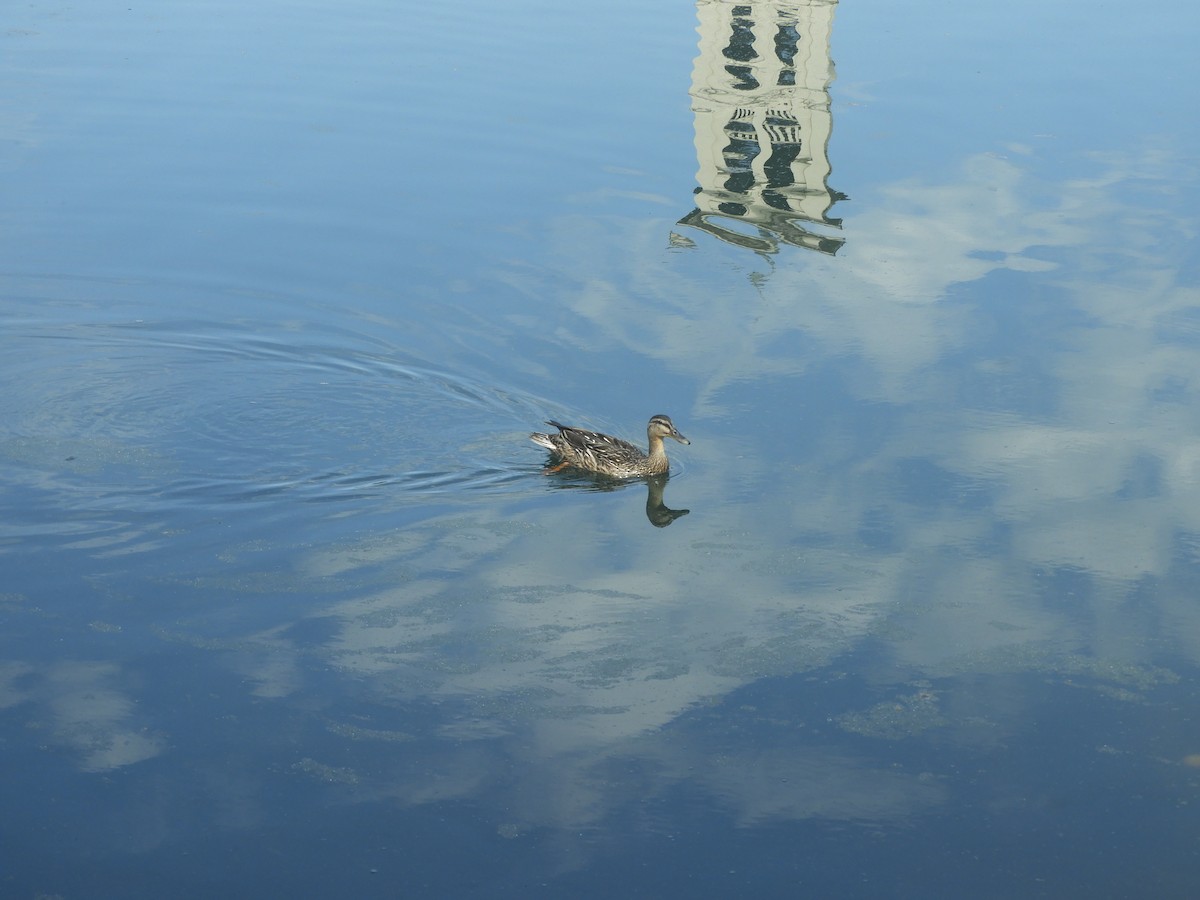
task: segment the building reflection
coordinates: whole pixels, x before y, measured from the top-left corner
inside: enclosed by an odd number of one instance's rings
[[[730,243],[764,253],[775,253],[783,243],[835,255],[845,239],[811,229],[811,225],[840,230],[841,221],[828,215],[836,202],[846,197],[827,186],[830,167],[827,152],[832,127],[829,88],[835,74],[829,51],[835,0],[760,0],[744,3],[721,0],[697,0],[699,51],[694,67],[691,92],[698,162],[696,208],[678,223],[697,228]],[[671,235],[675,244],[688,245],[689,239],[678,233]]]

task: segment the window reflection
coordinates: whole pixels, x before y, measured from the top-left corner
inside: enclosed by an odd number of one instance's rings
[[[841,221],[828,215],[834,204],[846,196],[827,186],[831,167],[826,153],[832,128],[829,88],[835,74],[829,51],[835,0],[771,0],[736,4],[721,0],[698,0],[699,52],[695,62],[691,91],[699,169],[696,208],[678,223],[703,230],[725,241],[763,253],[776,253],[781,242],[835,255],[845,239],[820,229],[840,229]],[[689,243],[678,233],[675,242]]]

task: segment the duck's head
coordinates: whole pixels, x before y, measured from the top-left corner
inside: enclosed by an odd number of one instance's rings
[[[678,431],[668,416],[661,414],[656,414],[649,421],[647,430],[648,436],[652,441],[656,438],[660,439],[669,437],[685,445],[691,444],[689,440]]]

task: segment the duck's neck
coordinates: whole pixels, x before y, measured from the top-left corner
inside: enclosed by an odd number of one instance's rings
[[[648,454],[650,458],[658,459],[666,457],[663,438],[660,436],[649,436],[649,450]]]

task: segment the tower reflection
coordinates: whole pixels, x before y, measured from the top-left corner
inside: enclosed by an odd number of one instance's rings
[[[834,203],[847,197],[827,185],[831,168],[827,154],[832,125],[829,89],[835,75],[829,48],[836,0],[764,0],[738,4],[727,0],[698,0],[699,52],[694,65],[691,92],[698,166],[695,209],[678,223],[700,229],[724,241],[762,253],[775,253],[783,243],[835,255],[845,238],[811,230],[811,225],[840,230],[841,220],[829,216]],[[677,245],[691,242],[677,232],[671,238]]]

